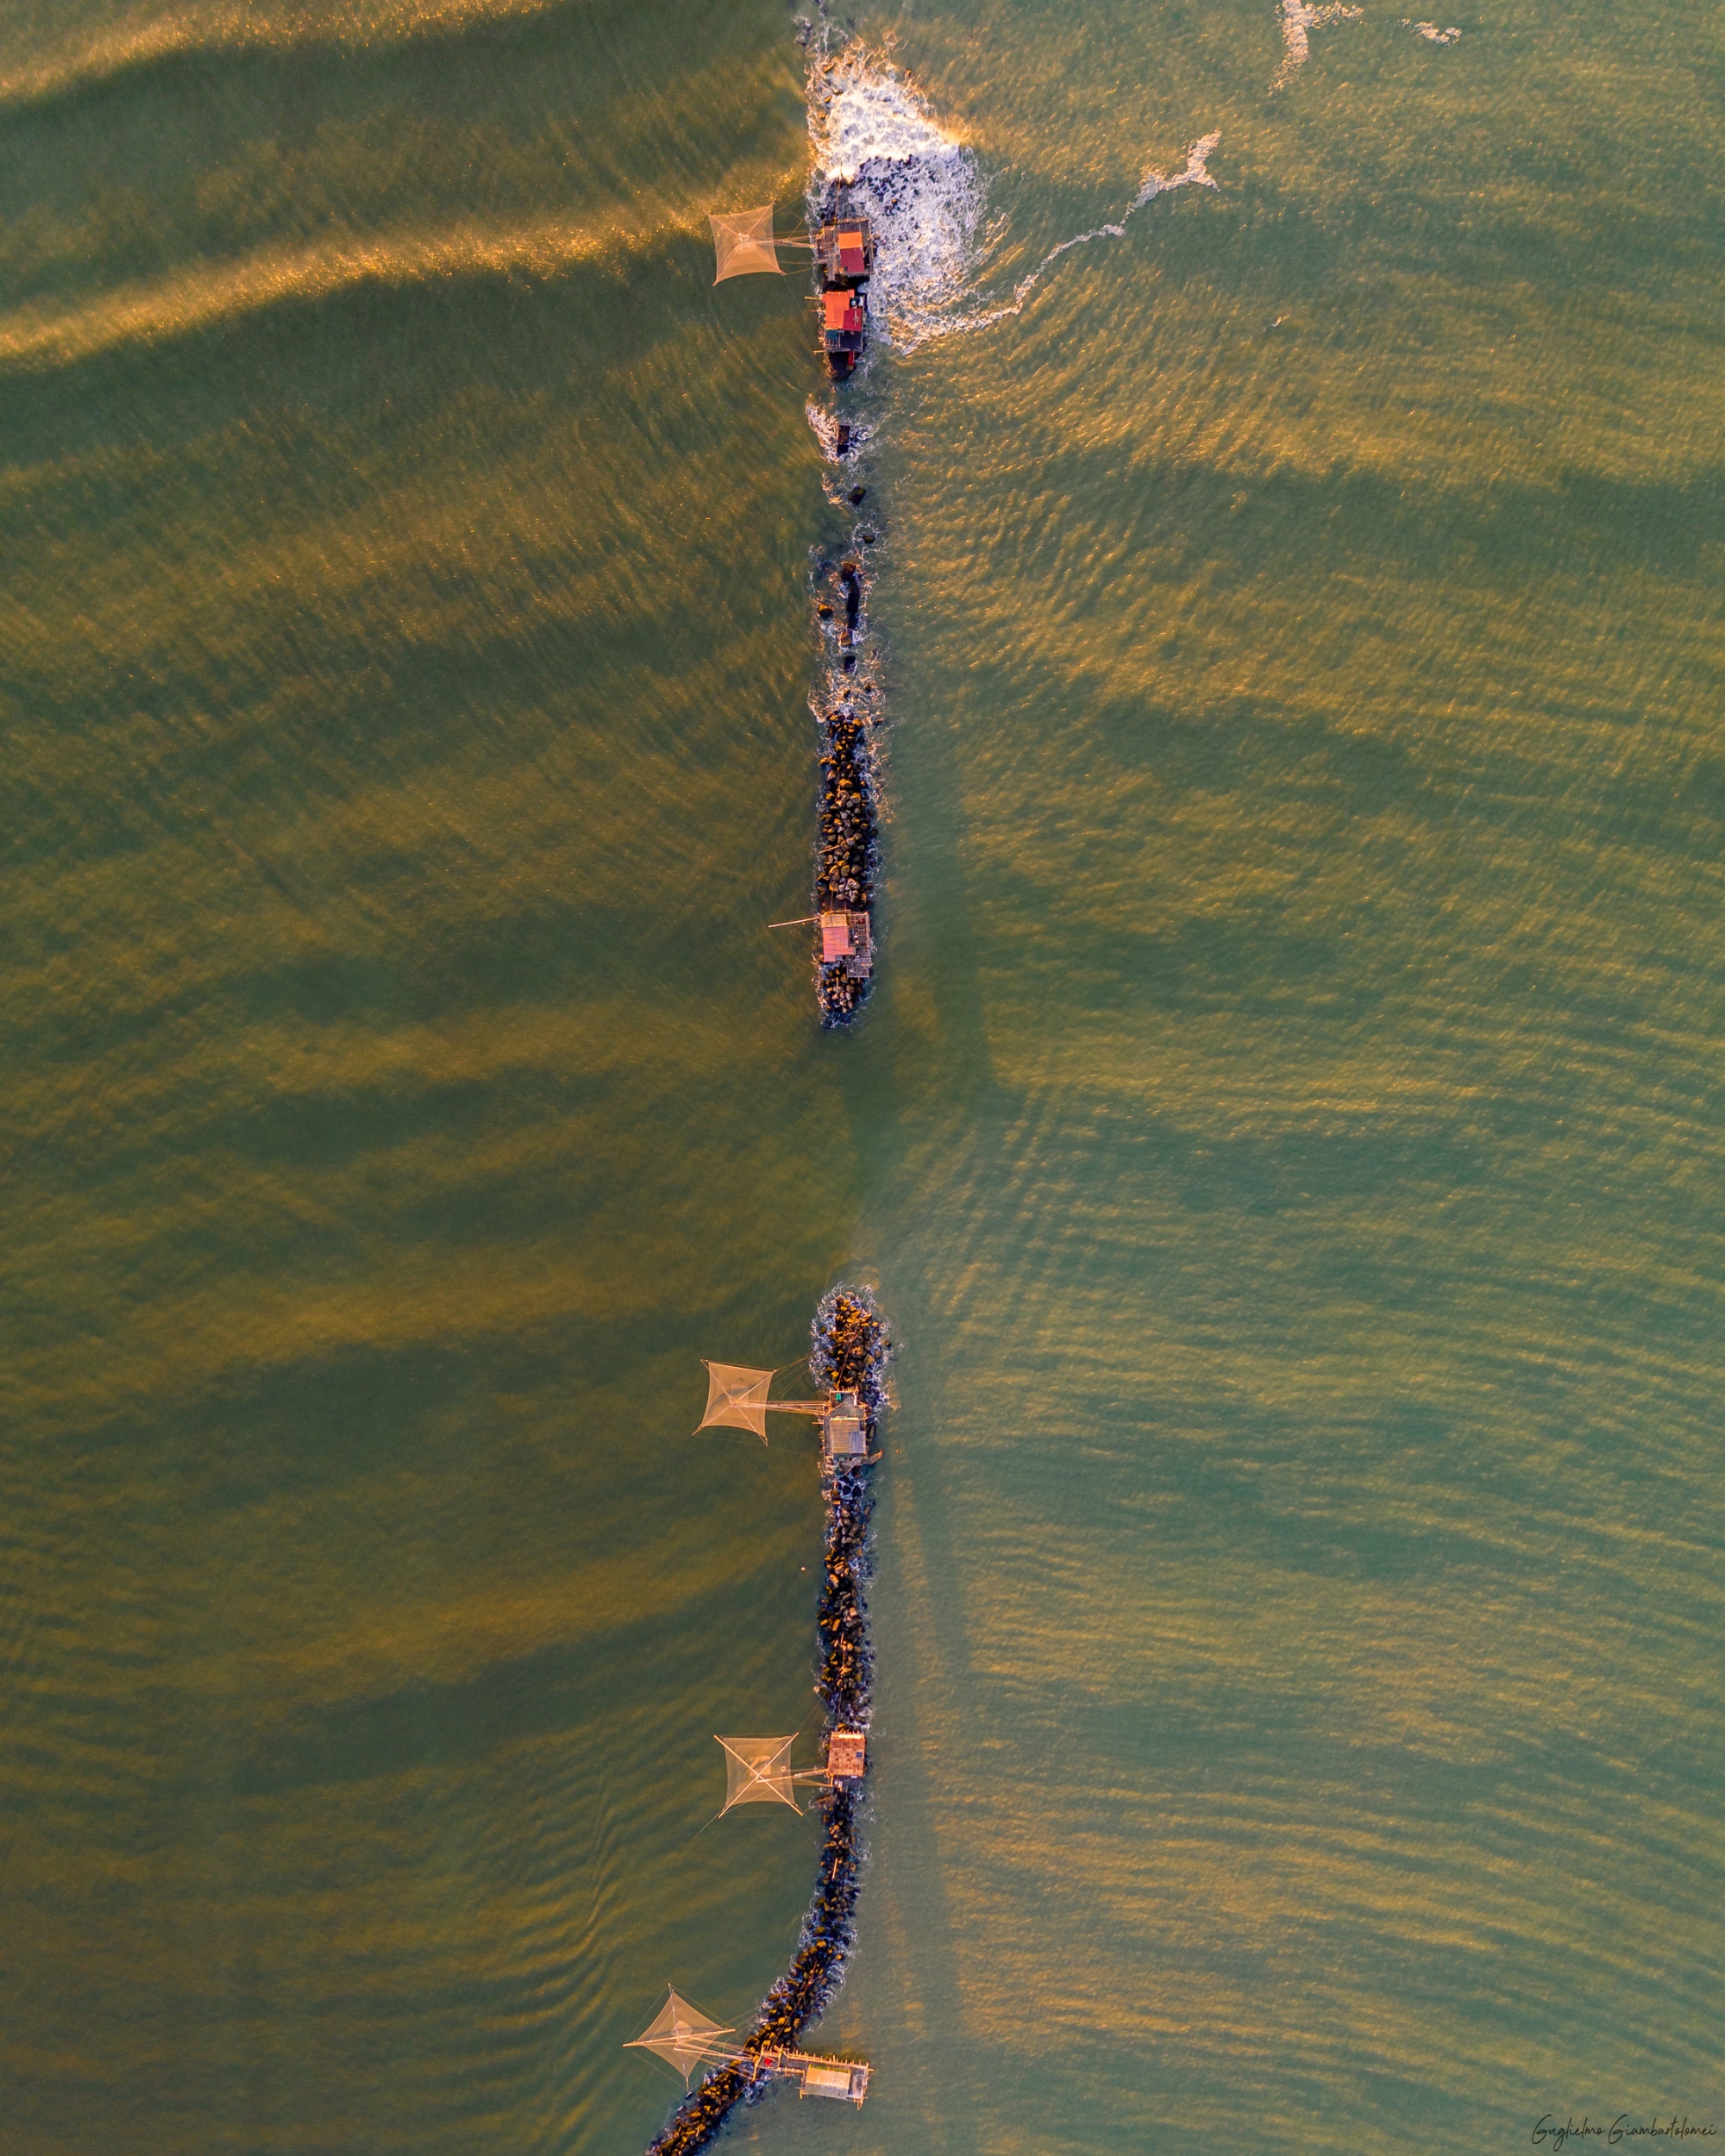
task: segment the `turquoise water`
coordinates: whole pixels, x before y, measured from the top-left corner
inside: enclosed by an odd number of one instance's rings
[[[807,172],[801,54],[765,5],[14,7],[0,31],[9,1156],[1,1687],[7,2146],[25,2156],[630,2150],[676,2087],[620,2049],[670,1980],[711,2013],[744,2015],[787,1958],[813,1858],[812,1826],[756,1807],[698,1833],[722,1789],[713,1731],[795,1727],[812,1708],[812,1581],[820,1514],[808,1453],[691,1438],[699,1358],[788,1362],[831,1280],[868,1276],[894,1315],[900,1402],[881,1480],[875,1813],[857,1959],[825,2032],[878,2069],[862,2113],[776,2102],[742,2122],[736,2146],[968,2152],[1520,2147],[1542,2112],[1720,2118],[1722,1892],[1720,94],[1716,17],[1510,4],[1438,49],[1377,14],[1313,28],[1310,59],[1270,92],[1283,48],[1266,4],[906,7],[862,23],[970,142],[1004,221],[999,286],[1216,129],[1215,194],[1191,188],[1065,259],[1017,320],[875,360],[868,476],[894,722],[878,989],[850,1038],[815,1031],[805,960],[762,924],[803,910],[813,775],[805,574],[840,530],[802,405],[820,386],[795,285],[713,288],[702,212],[776,195],[787,223]]]

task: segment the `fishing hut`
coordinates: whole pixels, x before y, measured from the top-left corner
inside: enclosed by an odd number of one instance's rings
[[[870,220],[859,215],[835,215],[818,228],[813,245],[814,260],[826,289],[856,288],[866,281],[874,266],[874,243]]]
[[[837,1470],[868,1459],[868,1420],[856,1392],[836,1392],[821,1420],[823,1467]]]
[[[870,221],[864,216],[835,211],[817,226],[812,240],[775,235],[775,204],[769,204],[731,213],[708,213],[717,260],[714,283],[750,273],[784,273],[777,251],[785,247],[811,250],[823,291],[855,295],[867,281],[875,266],[875,244]]]
[[[867,1463],[879,1457],[869,1451],[869,1419],[861,1396],[856,1390],[838,1390],[820,1400],[771,1400],[768,1395],[776,1371],[704,1362],[709,1378],[709,1395],[698,1431],[713,1427],[742,1427],[768,1441],[766,1418],[768,1413],[787,1413],[813,1416],[819,1427],[823,1470],[831,1471]]]
[[[874,237],[868,218],[836,209],[816,229],[812,243],[813,259],[821,289],[823,349],[830,372],[835,379],[844,379],[852,373],[867,341],[864,288],[874,266]]]
[[[872,970],[872,931],[870,914],[861,908],[825,910],[818,914],[767,924],[771,930],[813,924],[818,929],[816,963],[819,978],[829,982],[837,975],[862,984],[869,979]]]
[[[824,912],[817,917],[821,937],[820,963],[824,966],[839,963],[853,980],[868,980],[872,971],[872,937],[869,914],[861,910],[838,910]]]
[[[825,1772],[828,1781],[834,1783],[861,1782],[866,1772],[866,1732],[859,1728],[838,1727],[832,1730],[828,1739]]]
[[[828,290],[822,294],[823,320],[823,348],[832,373],[842,377],[852,372],[865,343],[865,315],[856,294],[847,290]]]
[[[797,2081],[800,2095],[827,2097],[861,2104],[866,2095],[871,2068],[865,2063],[784,2049],[750,2050],[735,2042],[736,2030],[703,2014],[668,1986],[668,2001],[642,2034],[623,2046],[643,2049],[665,2061],[687,2084],[696,2068],[733,2065],[751,2084],[771,2078]]]
[[[725,1756],[727,1787],[719,1817],[741,1804],[777,1802],[800,1814],[794,1785],[814,1781],[827,1785],[861,1782],[866,1771],[866,1732],[857,1728],[840,1727],[830,1732],[824,1766],[794,1770],[787,1758],[796,1737],[714,1737]]]
[[[818,274],[822,318],[822,348],[832,378],[843,380],[852,373],[867,342],[864,288],[874,266],[875,246],[868,218],[836,210],[817,228],[813,240],[793,240],[774,233],[774,206],[770,204],[732,213],[709,213],[715,251],[715,283],[751,273],[784,273],[777,250],[787,246],[811,248]]]
[[[865,2100],[871,2070],[869,2064],[787,2051],[759,2053],[760,2072],[797,2080],[800,2096],[815,2096],[845,2101],[859,2105]]]

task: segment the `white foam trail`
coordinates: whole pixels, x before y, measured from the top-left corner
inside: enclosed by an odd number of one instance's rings
[[[1343,4],[1341,0],[1328,0],[1328,4],[1308,5],[1305,0],[1280,0],[1281,25],[1284,47],[1283,57],[1271,85],[1272,90],[1282,87],[1309,57],[1309,30],[1333,22],[1364,19],[1364,10],[1357,5]]]
[[[1402,18],[1402,26],[1408,28],[1426,41],[1437,45],[1447,47],[1458,42],[1462,33],[1458,27],[1441,28],[1432,22]]]
[[[810,124],[816,150],[815,191],[837,180],[848,184],[851,199],[869,215],[875,235],[875,266],[869,289],[869,309],[895,350],[909,353],[928,341],[982,328],[1019,312],[1051,263],[1069,249],[1103,237],[1123,237],[1129,216],[1159,195],[1183,185],[1218,186],[1206,166],[1220,140],[1215,132],[1192,146],[1183,170],[1170,177],[1150,171],[1120,219],[1061,241],[1015,288],[1009,303],[979,309],[973,303],[977,229],[986,205],[986,190],[972,154],[960,140],[937,124],[916,91],[892,70],[872,67],[860,47],[816,68],[811,85]]]
[[[953,330],[971,329],[1020,313],[1027,298],[1051,263],[1069,250],[1101,237],[1124,238],[1127,218],[1157,196],[1189,184],[1216,190],[1220,185],[1208,172],[1208,160],[1220,144],[1220,130],[1201,138],[1189,149],[1187,166],[1172,178],[1147,170],[1138,193],[1118,222],[1110,222],[1074,236],[1057,245],[1015,288],[1011,303],[957,320],[950,325]]]

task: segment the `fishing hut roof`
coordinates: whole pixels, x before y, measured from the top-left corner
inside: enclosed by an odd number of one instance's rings
[[[716,284],[731,277],[756,273],[782,274],[773,233],[774,205],[770,203],[759,209],[723,215],[709,213],[716,254]]]
[[[781,1802],[798,1812],[787,1755],[795,1739],[794,1735],[780,1738],[716,1737],[726,1756],[727,1785],[724,1812],[745,1802]]]
[[[853,948],[850,919],[847,914],[841,912],[822,913],[819,918],[822,942],[822,962],[831,962],[850,955]]]
[[[831,1778],[861,1778],[866,1771],[866,1731],[840,1727],[833,1730],[828,1740],[827,1772]]]
[[[775,1372],[706,1362],[709,1376],[709,1396],[698,1430],[717,1426],[749,1429],[767,1443],[767,1396]]]
[[[725,2048],[717,2040],[735,2033],[701,2013],[668,1986],[668,2002],[641,2036],[624,2045],[624,2048],[646,2048],[667,2061],[684,2079],[686,2085],[693,2069],[709,2056]]]

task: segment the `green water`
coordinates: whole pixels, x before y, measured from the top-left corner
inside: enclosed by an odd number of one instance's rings
[[[873,1276],[902,1342],[880,1514],[875,1805],[856,1962],[825,2034],[875,2061],[866,2109],[775,2101],[735,2129],[739,2148],[975,2152],[1511,2148],[1545,2112],[1722,2115],[1725,1257],[1721,174],[1725,48],[1712,10],[1494,4],[1440,51],[1383,16],[1320,28],[1285,90],[1272,8],[976,1],[869,17],[991,173],[1008,276],[1220,128],[1214,176],[1058,265],[1020,318],[875,368],[881,626],[894,714],[881,984],[855,1037],[819,1035],[802,955],[761,925],[803,909],[811,827],[806,549],[835,532],[802,403],[819,385],[795,286],[711,283],[704,207],[798,196],[807,167],[800,58],[778,5],[32,5],[0,23],[0,280],[8,837],[0,2045],[8,2156],[518,2156],[643,2146],[675,2086],[621,2049],[666,1983],[739,2019],[787,1959],[812,1871],[813,1826],[758,1807],[695,1834],[722,1789],[714,1730],[788,1730],[809,1715],[818,1490],[803,1447],[690,1438],[702,1357],[788,1363],[831,1278]]]

